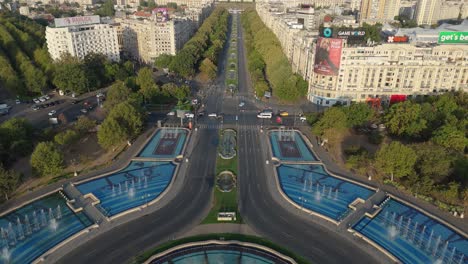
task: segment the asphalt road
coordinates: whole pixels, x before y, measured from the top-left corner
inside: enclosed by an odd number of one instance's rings
[[[238,179],[240,212],[245,222],[257,232],[277,243],[287,247],[315,263],[379,263],[377,261],[359,248],[339,235],[311,221],[305,221],[301,218],[293,214],[277,203],[268,189],[267,177],[274,177],[265,172],[265,162],[267,158],[261,147],[260,133],[259,129],[248,129],[246,125],[251,123],[255,119],[254,112],[247,111],[240,114],[239,121],[240,126],[238,139],[239,155],[239,175]],[[239,45],[239,95],[244,96],[249,94],[248,89],[249,85],[243,45]],[[239,43],[243,43],[242,30],[239,23],[238,33],[239,37]],[[254,105],[246,104],[247,109],[255,109]],[[265,121],[257,121],[257,123]]]
[[[321,226],[293,214],[274,200],[267,187],[267,175],[264,165],[266,157],[260,146],[260,130],[246,127],[251,124],[262,125],[256,117],[257,109],[253,101],[247,101],[241,113],[237,103],[249,97],[247,75],[243,47],[239,44],[239,82],[240,86],[238,95],[224,98],[223,77],[218,78],[215,83],[217,88],[210,91],[206,98],[206,112],[223,112],[230,117],[228,123],[239,125],[238,145],[239,149],[239,201],[241,214],[246,223],[259,233],[277,243],[286,247],[316,263],[377,263],[377,261],[349,241]],[[170,239],[177,233],[189,230],[201,221],[210,202],[212,193],[218,136],[218,129],[199,129],[196,147],[193,152],[189,154],[191,163],[182,189],[173,200],[156,212],[117,227],[79,247],[61,259],[58,263],[124,263],[140,252]],[[204,118],[200,122],[205,124],[220,125],[221,119]],[[238,33],[242,32],[239,22]],[[238,115],[236,121],[231,118]],[[241,42],[243,35],[239,35]]]

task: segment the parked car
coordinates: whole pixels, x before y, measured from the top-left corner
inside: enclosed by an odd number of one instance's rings
[[[272,113],[270,112],[262,112],[264,111],[261,112],[257,114],[257,118],[264,119],[271,119],[272,117]]]
[[[185,117],[188,118],[194,118],[194,114],[189,112],[187,112],[186,114],[185,112]]]
[[[198,116],[201,117],[205,115],[205,111],[202,111],[198,113]]]
[[[21,101],[18,99],[16,99],[15,103],[17,104],[21,104]]]
[[[169,111],[171,112],[167,113],[167,116],[175,116],[175,112],[173,111]]]
[[[50,97],[51,96],[47,95],[42,96],[47,100],[51,99],[50,98]]]
[[[40,97],[38,100],[41,102],[45,102],[47,100],[43,97]]]
[[[53,110],[49,112],[48,115],[51,116],[55,115],[56,114],[56,110]]]
[[[73,104],[77,104],[79,102],[76,100],[74,100],[70,103]]]
[[[84,108],[80,110],[81,112],[86,114],[88,111],[88,110]]]
[[[35,112],[36,111],[40,109],[41,108],[37,105],[33,105],[32,108]]]
[[[279,111],[279,115],[282,117],[289,116],[289,113],[286,111]]]
[[[217,117],[217,113],[211,113],[207,116],[210,117],[215,117],[216,118]]]
[[[307,120],[305,116],[300,116],[299,120],[302,122],[305,122]]]
[[[35,98],[33,100],[34,103],[39,104],[41,101],[39,99]]]

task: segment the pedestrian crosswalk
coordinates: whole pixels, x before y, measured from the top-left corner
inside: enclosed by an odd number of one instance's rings
[[[260,130],[261,126],[262,125],[246,124],[234,124],[208,123],[200,123],[196,126],[200,129],[216,129],[231,128],[235,128],[249,130]]]

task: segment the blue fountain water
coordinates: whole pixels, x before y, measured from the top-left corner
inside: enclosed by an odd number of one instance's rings
[[[282,190],[289,198],[299,205],[323,215],[338,221],[342,219],[349,211],[348,205],[356,199],[361,198],[365,200],[373,194],[373,191],[361,186],[332,176],[325,171],[323,165],[297,164],[283,164],[277,168],[277,171]]]
[[[91,221],[82,213],[75,214],[69,209],[64,200],[58,193],[54,193],[24,206],[5,215],[0,218],[0,234],[1,238],[0,243],[1,248],[0,263],[29,263],[62,241],[91,225]],[[45,211],[50,212],[45,216]]]
[[[163,128],[163,129],[158,130],[154,136],[144,148],[138,155],[138,157],[164,158],[174,158],[181,154],[188,133],[187,130],[178,128],[170,129]],[[160,143],[162,138],[177,138],[176,146],[166,146],[170,148],[174,147],[174,152],[170,154],[164,155],[166,154],[159,154],[155,153],[156,150]]]
[[[429,217],[417,210],[392,199],[391,199],[382,206],[382,210],[377,216],[372,219],[367,217],[362,218],[353,228],[387,250],[404,263],[452,263],[461,264],[468,263],[468,240],[446,226]]]
[[[132,161],[129,166],[119,172],[83,183],[76,186],[82,194],[92,193],[101,201],[99,209],[103,209],[103,213],[109,216],[115,215],[122,212],[149,202],[161,194],[168,186],[174,174],[176,166],[170,162],[142,162]]]
[[[281,160],[286,161],[317,161],[317,159],[310,150],[301,135],[297,131],[291,130],[286,131],[274,130],[269,133],[270,141],[272,146],[273,156]],[[291,156],[283,155],[281,149],[281,141],[288,142],[285,144],[283,144],[283,150],[286,151],[290,150],[291,151],[300,154],[297,156]]]

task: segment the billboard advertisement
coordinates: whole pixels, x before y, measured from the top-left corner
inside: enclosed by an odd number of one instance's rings
[[[339,68],[341,59],[342,47],[342,39],[332,38],[325,38],[319,37],[317,43],[314,66],[314,72],[319,74],[326,75],[338,75]]]
[[[468,44],[468,32],[449,32],[443,31],[439,33],[438,42],[440,44]]]
[[[56,18],[54,19],[55,25],[55,27],[64,27],[81,25],[94,24],[100,23],[100,17],[96,15],[97,16],[80,16],[76,17]]]
[[[387,42],[390,43],[405,43],[409,42],[409,37],[405,35],[406,36],[388,36],[387,38]]]

